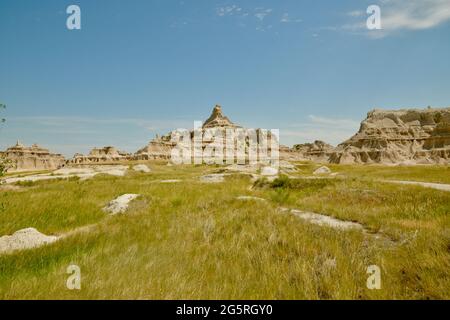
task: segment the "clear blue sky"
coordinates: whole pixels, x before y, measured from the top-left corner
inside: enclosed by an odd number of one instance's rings
[[[206,119],[215,103],[221,104],[226,114],[234,121],[248,127],[279,128],[283,142],[288,145],[319,139],[336,144],[351,136],[370,109],[437,106],[450,106],[450,0],[370,0],[320,0],[224,1],[202,0],[90,0],[66,1],[0,0],[0,102],[7,104],[6,121],[0,130],[0,149],[12,145],[17,138],[26,144],[38,143],[71,157],[75,152],[86,152],[94,146],[113,145],[132,152],[143,146],[157,133],[165,133],[178,127],[192,127],[193,121]],[[371,4],[380,4],[384,30],[370,31],[363,27],[368,16],[365,9]],[[66,7],[74,3],[81,7],[82,30],[66,29]]]

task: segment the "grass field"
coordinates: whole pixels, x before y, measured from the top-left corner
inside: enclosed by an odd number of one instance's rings
[[[199,182],[200,176],[222,170],[215,166],[168,166],[158,163],[150,163],[151,173],[138,173],[130,170],[124,178],[101,175],[86,181],[76,179],[44,181],[23,184],[16,190],[0,189],[0,236],[10,234],[20,229],[33,227],[46,234],[60,235],[84,226],[90,227],[45,247],[0,256],[0,299],[320,299],[450,299],[450,193],[411,185],[398,185],[382,182],[390,179],[450,183],[450,166],[389,167],[375,166],[329,166],[341,175],[319,179],[307,179],[318,165],[298,162],[299,172],[294,179],[283,178],[273,183],[261,182],[254,185],[249,176],[238,174],[226,177],[225,182],[212,184]],[[328,215],[336,218],[360,223],[368,230],[391,240],[389,245],[357,230],[343,231],[312,224],[288,213],[280,212],[279,207],[295,208]],[[111,200],[125,193],[141,194],[124,215],[109,216],[101,209]],[[77,264],[81,270],[81,290],[66,289],[67,266]],[[381,267],[381,290],[369,290],[366,285],[370,264]],[[268,201],[242,201],[235,198],[246,195],[264,198]],[[179,183],[159,183],[163,179],[181,179]]]

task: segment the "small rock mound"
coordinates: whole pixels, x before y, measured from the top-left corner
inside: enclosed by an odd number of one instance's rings
[[[102,209],[107,212],[108,212],[113,215],[115,214],[124,213],[128,208],[130,202],[135,199],[140,195],[136,194],[125,194],[109,202],[107,206]]]
[[[30,249],[46,245],[54,242],[58,240],[58,237],[54,236],[48,236],[39,232],[39,231],[33,228],[26,228],[15,232],[13,235],[7,235],[0,238],[0,254],[7,253],[18,250],[23,250]]]
[[[323,166],[317,169],[313,172],[314,175],[323,174],[330,174],[332,171],[328,168],[329,167]]]
[[[138,164],[140,165],[136,165],[132,167],[134,171],[146,173],[149,173],[151,170],[144,164]]]

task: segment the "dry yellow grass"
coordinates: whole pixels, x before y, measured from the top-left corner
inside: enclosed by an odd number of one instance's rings
[[[342,177],[317,181],[301,179],[291,185],[282,184],[262,186],[249,190],[252,183],[248,177],[239,175],[228,177],[224,183],[212,184],[199,183],[198,176],[221,169],[216,167],[200,166],[169,167],[152,162],[150,174],[131,172],[124,177],[99,176],[87,181],[76,180],[39,182],[21,187],[22,191],[0,190],[0,236],[27,227],[34,227],[45,234],[62,234],[83,226],[92,225],[87,232],[76,233],[47,247],[0,256],[0,299],[311,299],[445,299],[450,297],[450,193],[413,186],[384,184],[375,181],[378,177],[389,178],[389,172],[377,167],[367,167],[361,180],[349,166],[333,166],[333,170],[345,173]],[[357,221],[373,232],[379,232],[393,240],[395,245],[387,245],[358,231],[341,231],[311,224],[278,210],[280,206],[309,210],[346,220]],[[143,195],[131,205],[127,214],[109,217],[101,209],[107,202],[124,193],[135,193]],[[366,287],[367,267],[374,264],[381,268],[382,290],[370,290]],[[81,290],[68,290],[66,269],[72,263],[81,268]],[[420,167],[421,173],[414,168],[411,175],[436,182],[436,167]],[[235,198],[242,195],[262,197],[269,201],[240,201]],[[160,184],[161,179],[182,179],[180,183]],[[299,176],[307,175],[314,165],[307,165]],[[362,169],[355,167],[357,173]]]

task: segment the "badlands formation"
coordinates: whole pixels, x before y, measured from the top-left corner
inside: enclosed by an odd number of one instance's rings
[[[344,164],[360,163],[407,164],[450,164],[450,108],[438,109],[429,108],[427,109],[413,109],[392,111],[374,110],[368,113],[367,117],[362,123],[358,133],[338,146],[330,155],[329,162]]]
[[[89,154],[86,156],[76,153],[71,161],[70,159],[70,163],[77,164],[83,164],[96,163],[103,162],[101,163],[110,162],[116,162],[126,160],[131,160],[131,154],[121,151],[117,150],[116,148],[111,146],[100,148],[95,148],[91,150]]]
[[[352,137],[335,148],[322,141],[295,145],[291,148],[283,145],[279,145],[279,155],[281,160],[306,160],[323,163],[350,164],[446,164],[450,163],[450,108],[437,109],[433,108],[388,111],[384,110],[374,110],[368,113],[367,117],[361,124],[359,131]],[[109,164],[134,160],[171,160],[171,150],[177,145],[171,138],[179,133],[172,131],[166,135],[158,136],[147,145],[133,154],[120,151],[113,147],[95,148],[87,155],[77,154],[71,159],[66,161],[60,154],[52,154],[48,150],[35,145],[28,147],[18,143],[0,154],[13,162],[15,166],[9,171],[54,170],[68,165]],[[220,106],[216,104],[211,115],[204,123],[199,133],[203,136],[202,149],[215,142],[204,134],[209,130],[221,131],[224,140],[226,129],[237,129],[241,128],[224,115]],[[268,131],[267,140],[268,150],[267,155],[264,159],[259,154],[259,160],[270,160],[272,135]],[[242,147],[248,147],[250,140],[246,139],[243,146],[235,144],[235,149]],[[192,143],[196,132],[192,130],[188,132]],[[257,128],[256,133],[262,132]]]
[[[5,152],[0,152],[0,155],[10,160],[13,164],[12,168],[8,171],[17,171],[15,172],[34,170],[53,170],[64,166],[65,162],[65,158],[60,154],[56,154],[50,153],[50,151],[35,144],[30,147],[27,147],[17,141],[16,145],[8,148]]]

